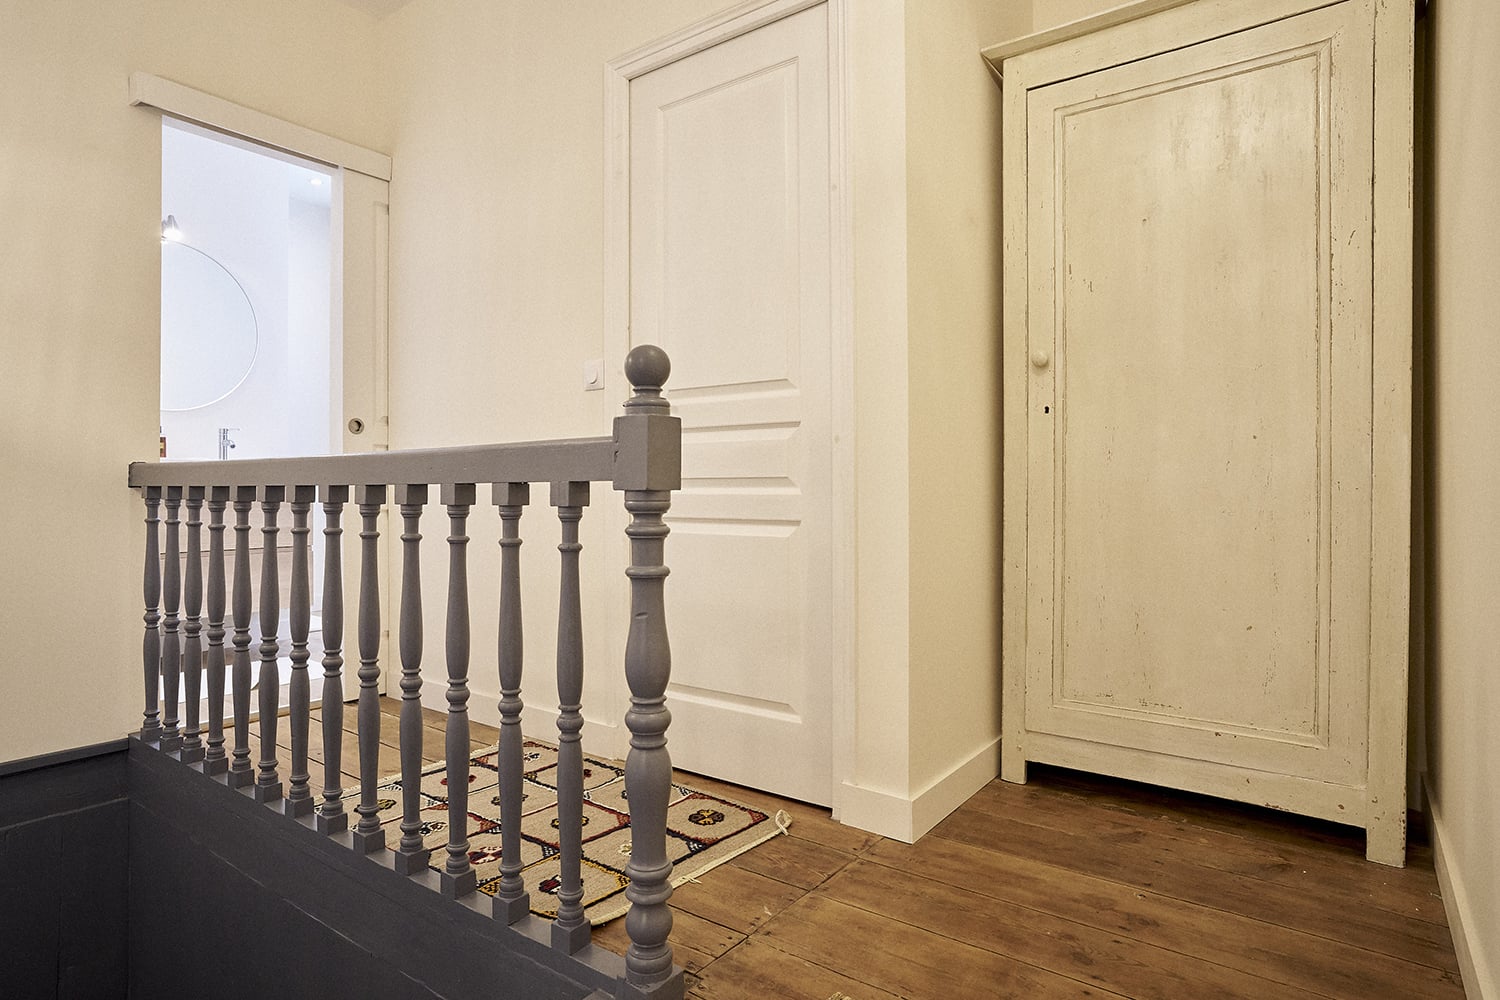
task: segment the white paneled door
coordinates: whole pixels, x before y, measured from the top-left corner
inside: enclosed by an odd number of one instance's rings
[[[831,674],[830,180],[828,23],[820,4],[693,53],[629,81],[630,342],[661,344],[673,360],[668,394],[683,423],[683,486],[670,515],[668,617],[673,649],[671,748],[676,766],[824,805],[831,800],[830,678]]]

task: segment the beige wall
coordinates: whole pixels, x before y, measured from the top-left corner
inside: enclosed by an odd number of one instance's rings
[[[978,753],[997,761],[1000,726],[1000,172],[1000,91],[979,52],[984,46],[1028,33],[1031,19],[1025,5],[953,0],[909,2],[906,30],[910,481],[913,514],[910,531],[911,788],[917,794]]]
[[[836,763],[855,820],[910,832],[912,798],[995,738],[997,724],[993,554],[970,554],[995,538],[994,403],[995,260],[994,91],[977,51],[1029,17],[1025,3],[862,1],[849,5],[849,115],[854,267],[856,665],[848,734]],[[623,395],[617,358],[605,358],[612,381],[606,392],[584,394],[577,379],[580,360],[604,355],[604,63],[723,7],[721,0],[555,6],[418,1],[381,23],[381,36],[393,86],[391,416],[394,448],[604,432]],[[585,701],[596,719],[617,718],[622,707],[610,649],[592,647]],[[556,580],[545,545],[523,546],[523,574],[546,608]],[[496,697],[492,650],[474,650],[474,714],[484,718]],[[550,674],[551,622],[527,619],[528,669]],[[967,439],[973,475],[959,474],[948,422],[956,412],[980,422]],[[598,589],[585,596],[585,617],[613,632],[613,600]],[[493,606],[494,570],[474,559],[474,607]],[[601,495],[584,544],[606,543]],[[492,518],[475,518],[475,549],[493,544]],[[428,607],[428,634],[440,634],[439,610]],[[423,574],[441,574],[440,554],[431,553]],[[920,459],[907,441],[913,432],[924,436]],[[429,660],[430,690],[442,666]],[[908,128],[925,144],[919,151],[905,137]]]
[[[1032,0],[1033,31],[1039,31],[1085,18],[1106,10],[1122,5],[1125,0]]]
[[[1425,278],[1427,457],[1426,536],[1429,793],[1438,841],[1452,889],[1444,899],[1470,950],[1469,997],[1500,999],[1500,859],[1495,844],[1500,822],[1500,567],[1500,261],[1500,66],[1500,21],[1490,0],[1433,0],[1428,20]]]
[[[605,170],[604,65],[618,55],[720,9],[719,0],[683,0],[638,4],[598,1],[544,5],[482,0],[416,0],[380,23],[382,58],[389,74],[394,173],[391,186],[390,403],[393,448],[607,434],[627,390],[618,358],[607,358],[604,313]],[[618,496],[598,483],[582,525],[587,739],[598,752],[622,752],[624,694],[621,673],[625,591],[604,567],[624,565]],[[522,524],[526,678],[551,678],[554,670],[555,614],[557,586],[556,529],[545,486],[537,486]],[[497,518],[490,507],[471,517],[470,588],[476,635],[491,635],[498,601]],[[492,640],[474,643],[470,668],[473,718],[498,722],[498,656]],[[430,641],[423,673],[428,704],[442,708],[446,674],[440,642]],[[423,577],[440,587],[447,574],[445,545],[424,545]],[[579,365],[590,358],[606,358],[606,390],[583,392]],[[425,604],[427,636],[443,636],[443,600],[430,594]],[[537,710],[556,701],[541,683],[526,683],[527,698]],[[441,511],[434,503],[423,522],[428,539],[439,538]]]
[[[0,212],[7,229],[0,279],[0,427],[0,453],[9,505],[0,588],[0,761],[117,738],[139,723],[142,697],[140,658],[142,507],[125,485],[127,463],[156,455],[158,398],[160,167],[160,116],[126,104],[127,74],[141,69],[369,146],[385,145],[381,118],[370,96],[377,84],[371,19],[340,5],[278,0],[254,4],[194,1],[0,0]]]

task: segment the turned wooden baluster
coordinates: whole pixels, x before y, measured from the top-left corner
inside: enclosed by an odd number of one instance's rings
[[[467,838],[470,732],[467,704],[469,697],[467,674],[470,657],[470,632],[466,556],[467,543],[466,522],[476,498],[475,483],[442,485],[439,496],[450,518],[448,599],[446,626],[446,655],[449,681],[446,694],[448,705],[445,747],[449,832],[445,863],[441,875],[441,886],[446,895],[456,898],[475,890],[476,874],[469,860],[469,842]]]
[[[232,642],[232,707],[234,719],[234,743],[226,780],[230,787],[240,788],[249,785],[255,778],[249,759],[249,720],[251,693],[250,644],[251,578],[249,550],[249,518],[256,492],[254,487],[242,486],[235,488],[233,508],[235,512],[235,553],[232,598],[233,629]]]
[[[203,592],[201,538],[201,513],[205,491],[203,487],[188,487],[186,493],[187,559],[184,586],[184,634],[182,664],[184,683],[185,722],[180,757],[184,763],[195,763],[202,760],[204,755],[200,724],[201,677],[202,672],[201,609]]]
[[[499,626],[500,729],[498,763],[501,804],[502,855],[498,890],[493,900],[493,915],[510,925],[529,914],[529,898],[522,875],[521,845],[523,754],[521,726],[522,630],[518,523],[529,496],[529,483],[496,483],[492,485],[492,499],[502,518],[500,615]]]
[[[317,493],[314,485],[292,486],[290,508],[293,515],[292,536],[293,548],[289,604],[289,628],[292,645],[290,654],[291,668],[289,686],[289,726],[291,739],[292,761],[287,794],[283,806],[285,814],[297,817],[310,815],[315,805],[310,789],[308,768],[310,713],[310,683],[307,670],[311,607],[310,590],[308,513]]]
[[[631,855],[625,870],[631,881],[625,893],[631,904],[625,927],[631,942],[626,958],[627,986],[640,987],[639,993],[672,977],[672,951],[668,939],[673,921],[668,905],[672,865],[666,856],[665,831],[672,770],[665,736],[671,718],[664,697],[670,674],[670,651],[664,615],[664,583],[669,571],[664,563],[664,544],[669,531],[662,517],[670,507],[671,491],[680,485],[680,462],[669,447],[654,455],[657,438],[681,431],[659,389],[671,371],[667,356],[658,348],[644,344],[630,351],[624,370],[636,393],[625,403],[625,416],[616,419],[615,439],[623,454],[638,448],[662,466],[648,460],[644,476],[629,475],[613,485],[625,491],[625,506],[632,518],[625,531],[630,540],[631,615],[624,666],[631,696],[625,722],[631,734],[625,781],[631,816]]]
[[[386,499],[386,487],[382,485],[363,485],[358,490],[358,508],[362,519],[361,542],[361,569],[358,616],[359,678],[359,699],[357,711],[361,801],[355,810],[359,818],[352,836],[354,848],[368,854],[385,848],[385,830],[379,824],[376,792],[380,728],[380,713],[378,700],[380,628],[378,557],[379,534],[377,520]]]
[[[400,828],[402,832],[395,860],[395,869],[402,874],[416,874],[427,867],[431,852],[423,846],[420,817],[423,719],[420,701],[421,680],[420,669],[423,646],[419,543],[422,537],[418,530],[423,506],[427,500],[428,486],[422,485],[398,485],[395,496],[403,519],[402,547],[403,568],[400,616],[399,650],[401,661],[401,704],[399,725],[403,812]]]
[[[347,485],[323,487],[321,496],[326,522],[324,530],[325,546],[322,627],[321,632],[324,651],[322,662],[324,672],[321,707],[325,769],[323,799],[317,810],[316,822],[318,831],[325,834],[339,833],[347,829],[348,817],[344,807],[341,769],[342,763],[343,716],[342,649],[344,621],[342,568],[342,511],[350,493]]]
[[[270,802],[281,798],[283,789],[277,773],[276,747],[280,692],[277,637],[280,613],[280,595],[278,565],[278,513],[285,496],[285,486],[266,486],[261,488],[262,532],[263,536],[259,617],[262,639],[259,649],[260,671],[258,679],[259,701],[260,755],[254,789],[256,802]]]
[[[181,588],[180,511],[183,487],[168,486],[165,495],[165,539],[166,545],[163,587],[162,664],[163,729],[160,744],[162,751],[174,752],[179,750],[182,742],[178,713],[179,703],[181,646],[179,610]]]
[[[556,783],[558,800],[560,886],[557,892],[558,912],[551,931],[553,947],[572,955],[590,943],[590,925],[584,915],[581,874],[583,805],[583,762],[581,745],[583,668],[583,645],[579,569],[579,522],[590,497],[588,482],[554,482],[551,486],[551,504],[557,508],[561,531],[561,563],[556,667],[559,703],[559,745]]]
[[[223,709],[225,690],[224,622],[226,598],[223,534],[225,530],[224,515],[230,491],[228,487],[209,487],[207,505],[210,513],[209,534],[209,563],[207,587],[208,639],[207,672],[208,736],[204,759],[204,773],[212,775],[224,773],[228,765],[224,748]]]
[[[145,698],[142,725],[138,736],[143,742],[158,743],[161,738],[159,681],[161,665],[160,621],[159,606],[161,583],[161,571],[158,532],[159,519],[158,512],[161,496],[161,487],[143,487],[142,495],[146,510],[146,537],[143,581],[144,629],[142,648]]]

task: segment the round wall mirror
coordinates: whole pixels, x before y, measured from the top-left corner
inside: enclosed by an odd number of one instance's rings
[[[161,410],[173,411],[192,410],[223,400],[245,381],[255,361],[258,347],[257,321],[248,295],[234,276],[214,258],[186,244],[166,240],[162,244]]]

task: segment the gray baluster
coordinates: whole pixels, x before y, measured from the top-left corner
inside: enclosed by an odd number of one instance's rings
[[[630,540],[632,563],[626,571],[631,583],[631,616],[624,663],[631,698],[625,721],[632,738],[626,765],[626,791],[631,810],[631,855],[625,871],[632,881],[625,892],[632,905],[625,924],[631,943],[626,957],[627,983],[642,991],[672,977],[672,950],[668,941],[673,921],[668,905],[672,867],[665,850],[666,815],[671,785],[671,765],[666,736],[671,716],[665,704],[665,692],[670,676],[670,650],[664,615],[664,583],[669,571],[664,563],[664,543],[669,531],[662,518],[670,506],[674,475],[649,468],[644,479],[629,478],[614,485],[625,490],[625,506],[632,519],[625,531]],[[630,351],[624,370],[635,391],[616,423],[616,443],[641,444],[650,457],[653,427],[673,419],[660,389],[671,369],[666,355],[659,348],[643,345]]]
[[[522,876],[521,844],[523,756],[521,725],[522,631],[518,522],[529,499],[529,483],[497,483],[492,485],[492,499],[502,518],[499,641],[500,710],[501,718],[498,767],[500,788],[502,853],[499,888],[493,900],[493,916],[512,924],[529,914],[529,899]]]
[[[184,763],[195,763],[202,760],[204,755],[200,724],[201,679],[202,669],[201,622],[202,587],[201,513],[205,492],[203,487],[188,487],[186,494],[187,559],[184,586],[184,633],[182,667],[184,683],[185,722],[180,757]]]
[[[228,487],[209,487],[207,504],[210,514],[209,568],[207,586],[208,640],[207,672],[208,736],[204,759],[204,773],[212,775],[224,773],[228,765],[224,748],[223,709],[225,690],[224,622],[226,598],[223,534],[225,530],[224,515],[230,491]]]
[[[280,691],[277,635],[280,611],[280,595],[278,565],[278,513],[285,496],[285,486],[265,486],[260,489],[263,539],[259,615],[262,637],[259,649],[260,672],[258,679],[259,701],[260,755],[254,789],[256,802],[270,802],[281,798],[283,789],[277,773],[276,748]]]
[[[163,585],[162,668],[163,730],[159,747],[164,751],[177,752],[182,743],[178,712],[179,705],[181,645],[179,607],[181,588],[180,511],[183,487],[168,486],[165,493],[165,537],[166,547]]]
[[[347,830],[348,820],[342,799],[342,736],[343,716],[342,649],[344,620],[342,566],[342,511],[349,495],[348,486],[336,485],[322,488],[321,496],[326,522],[322,629],[324,678],[322,692],[322,715],[325,773],[323,801],[319,806],[316,819],[318,831],[327,835]]]
[[[450,518],[449,552],[450,556],[446,633],[446,655],[449,681],[446,694],[448,705],[445,751],[449,828],[446,860],[441,875],[441,887],[446,894],[455,898],[475,890],[476,874],[469,860],[469,842],[467,837],[470,743],[470,730],[467,706],[469,695],[467,675],[470,657],[470,629],[466,555],[467,545],[466,522],[476,498],[476,484],[442,485],[440,496]]]
[[[161,583],[161,571],[158,533],[161,487],[143,487],[142,495],[146,510],[146,536],[143,580],[144,630],[142,647],[145,696],[142,725],[138,735],[146,743],[159,743],[161,737],[159,684],[161,652],[159,625],[159,606]]]
[[[291,738],[292,761],[286,798],[283,804],[285,814],[298,817],[311,815],[315,804],[310,788],[308,771],[310,712],[310,683],[307,670],[311,607],[310,590],[308,513],[316,495],[314,485],[292,486],[290,506],[293,516],[292,534],[293,548],[289,602],[289,627],[292,646],[290,654],[291,667],[289,686],[289,727]]]
[[[418,530],[423,506],[427,500],[427,484],[397,486],[396,497],[403,520],[402,546],[403,562],[399,644],[401,663],[400,753],[403,797],[403,815],[400,826],[402,832],[395,861],[395,869],[402,874],[416,874],[427,867],[431,852],[423,847],[420,818],[423,720],[420,702],[421,681],[420,668],[423,646],[419,543],[422,537]]]
[[[379,535],[377,520],[386,499],[386,487],[382,485],[364,485],[358,490],[358,508],[362,519],[361,542],[361,572],[358,615],[359,677],[359,699],[357,711],[361,801],[355,810],[359,818],[352,836],[354,847],[362,853],[368,854],[385,848],[385,832],[378,822],[376,792],[380,727],[378,685],[380,670],[378,658],[381,626],[379,603],[378,550]]]
[[[559,743],[557,775],[560,881],[558,914],[551,931],[553,947],[571,954],[589,944],[591,931],[581,903],[583,892],[581,877],[583,778],[581,697],[583,684],[583,646],[579,570],[579,522],[590,497],[588,482],[554,482],[551,486],[551,504],[557,508],[561,531],[561,565],[556,669],[560,712],[558,717]]]
[[[230,787],[241,788],[253,783],[254,775],[249,759],[249,724],[251,684],[250,655],[251,574],[249,562],[249,518],[256,492],[254,487],[243,486],[235,488],[233,508],[235,512],[235,553],[232,598],[233,629],[232,642],[232,707],[234,719],[234,740],[227,780]]]

